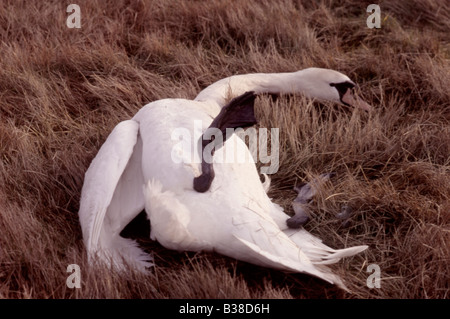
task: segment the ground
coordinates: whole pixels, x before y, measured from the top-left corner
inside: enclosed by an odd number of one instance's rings
[[[365,10],[372,1],[180,1],[77,1],[81,13],[80,28],[69,28],[66,21],[72,12],[65,12],[69,3],[58,1],[1,1],[0,11],[0,298],[418,298],[448,298],[450,265],[450,63],[450,3],[444,0],[380,1],[381,28],[368,28],[366,22],[370,14]],[[280,169],[272,178],[271,197],[291,215],[291,202],[297,196],[293,187],[321,173],[336,172],[335,176],[312,202],[312,218],[305,228],[331,246],[338,248],[362,244],[370,245],[366,252],[340,262],[333,269],[344,278],[351,292],[345,292],[310,276],[290,274],[257,267],[213,254],[171,252],[131,230],[129,235],[140,238],[141,244],[155,255],[156,266],[150,275],[134,273],[118,274],[107,269],[88,265],[77,214],[84,174],[90,162],[114,126],[122,120],[129,119],[144,105],[155,100],[169,97],[194,98],[200,90],[217,80],[233,74],[294,71],[312,66],[335,69],[348,75],[358,86],[358,93],[376,109],[368,113],[332,104],[310,101],[300,96],[284,96],[275,101],[263,95],[256,100],[256,109],[260,127],[280,128]],[[66,284],[69,264],[78,264],[81,270],[81,288],[69,288]],[[380,289],[367,287],[368,265],[379,265],[381,273]],[[335,216],[343,205],[351,206],[354,214],[345,226]]]

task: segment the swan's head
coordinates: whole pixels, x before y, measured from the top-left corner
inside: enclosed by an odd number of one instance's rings
[[[370,111],[372,107],[354,94],[355,83],[348,77],[340,72],[329,69],[317,68],[309,68],[297,72],[297,73],[301,79],[302,86],[301,90],[310,97],[335,102],[349,106],[357,107],[367,111]]]

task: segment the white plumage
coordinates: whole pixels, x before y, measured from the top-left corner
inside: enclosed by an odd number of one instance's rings
[[[79,215],[84,241],[91,261],[95,257],[119,269],[126,263],[143,270],[152,265],[151,258],[140,249],[134,241],[122,238],[119,234],[128,223],[144,209],[151,223],[151,238],[158,241],[166,248],[185,251],[215,251],[221,254],[258,265],[290,271],[307,273],[344,287],[342,280],[323,265],[336,262],[343,257],[350,256],[365,250],[367,245],[338,250],[329,247],[303,229],[295,230],[287,228],[286,221],[289,217],[279,206],[271,202],[266,193],[267,183],[261,183],[254,163],[222,163],[214,161],[215,177],[209,190],[203,194],[193,190],[193,179],[201,173],[200,163],[194,163],[182,158],[174,161],[174,156],[186,156],[182,149],[176,149],[178,141],[173,140],[172,133],[177,128],[187,129],[193,138],[201,136],[229,98],[251,90],[257,93],[302,93],[312,97],[343,103],[342,94],[331,83],[352,83],[348,77],[336,71],[312,68],[292,73],[238,75],[218,81],[201,92],[195,100],[167,99],[153,102],[143,107],[132,119],[119,123],[110,134],[87,170],[82,191]],[[216,153],[234,147],[235,153],[242,152],[250,153],[244,142],[234,134]],[[354,98],[355,105],[367,109],[368,105]]]

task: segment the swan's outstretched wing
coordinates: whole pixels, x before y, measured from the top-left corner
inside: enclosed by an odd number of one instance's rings
[[[366,249],[368,246],[359,246],[335,250],[325,245],[318,239],[304,230],[297,230],[289,229],[282,231],[270,217],[262,214],[256,214],[260,217],[251,222],[252,218],[241,221],[245,227],[236,228],[233,234],[244,246],[239,247],[240,254],[244,257],[240,259],[264,266],[274,268],[295,272],[303,272],[317,277],[334,284],[346,290],[347,289],[341,278],[324,265],[338,262],[341,258],[354,255]],[[252,209],[255,213],[258,211]]]
[[[303,229],[289,229],[286,222],[289,217],[281,207],[270,201],[259,181],[256,171],[249,165],[242,164],[233,166],[232,173],[225,174],[219,170],[221,166],[217,167],[218,175],[225,181],[221,188],[222,190],[227,185],[233,185],[245,199],[240,205],[241,209],[233,215],[233,236],[246,246],[239,247],[241,259],[257,264],[292,271],[308,273],[338,285],[345,289],[342,280],[324,265],[338,262],[341,258],[353,255],[365,250],[368,246],[360,246],[343,249],[334,249],[323,244],[321,240]],[[235,176],[234,183],[231,179],[230,174]],[[235,201],[240,197],[236,195],[233,197]],[[229,189],[230,194],[233,189]]]
[[[143,180],[139,156],[142,152],[142,146],[138,141],[139,122],[128,120],[118,124],[111,133],[96,155],[86,173],[81,196],[79,216],[86,248],[90,257],[97,253],[104,259],[112,258],[116,264],[123,264],[119,259],[129,256],[131,260],[137,260],[141,262],[146,259],[144,253],[131,241],[118,236],[121,230],[144,207],[142,191]]]
[[[327,267],[317,264],[310,255],[310,251],[305,251],[287,236],[278,226],[274,220],[255,205],[249,205],[248,208],[250,212],[240,216],[240,219],[235,218],[235,228],[233,232],[234,237],[241,243],[239,250],[243,260],[264,266],[289,271],[306,273],[315,276],[346,289],[341,279],[330,271]],[[321,247],[316,247],[311,245],[321,252]]]

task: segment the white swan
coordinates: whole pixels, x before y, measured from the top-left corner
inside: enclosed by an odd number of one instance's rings
[[[151,224],[151,238],[158,241],[166,248],[185,251],[215,251],[224,255],[255,264],[290,271],[307,273],[343,287],[342,280],[323,265],[337,262],[340,258],[358,253],[368,247],[363,246],[334,250],[303,229],[289,229],[285,223],[289,217],[279,206],[271,202],[262,185],[255,165],[251,163],[221,163],[214,161],[215,177],[208,191],[201,193],[193,190],[193,179],[201,174],[201,164],[173,160],[173,156],[186,156],[185,152],[176,148],[171,136],[174,129],[185,128],[194,136],[201,136],[225,105],[228,98],[240,95],[251,90],[257,93],[302,93],[308,96],[369,109],[367,104],[351,96],[351,88],[355,85],[347,76],[332,70],[311,68],[291,73],[235,75],[219,81],[204,89],[194,100],[176,99],[164,99],[153,102],[143,107],[132,119],[121,122],[112,131],[87,170],[81,196],[79,215],[84,241],[90,260],[95,256],[114,267],[122,268],[125,262],[143,270],[151,265],[151,258],[140,249],[135,242],[119,235],[125,226],[145,208]],[[244,142],[234,134],[223,145],[222,150],[233,147],[238,151],[250,153]],[[202,127],[195,127],[194,120],[201,121]]]

